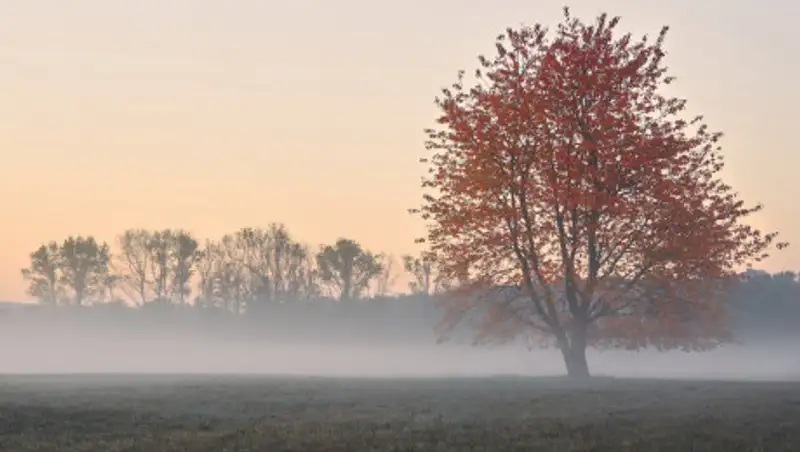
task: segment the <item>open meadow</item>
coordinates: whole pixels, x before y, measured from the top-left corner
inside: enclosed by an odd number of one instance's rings
[[[131,375],[11,376],[0,377],[0,451],[299,451],[614,451],[800,451],[800,382],[733,382],[596,378],[586,383],[555,378],[438,378],[434,379],[338,378],[188,375]]]

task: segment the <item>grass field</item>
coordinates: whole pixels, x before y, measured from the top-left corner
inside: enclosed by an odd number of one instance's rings
[[[602,379],[582,383],[553,378],[373,379],[342,379],[210,376],[13,376],[0,377],[0,451],[21,451],[461,451],[795,451],[800,450],[800,383],[753,383]]]

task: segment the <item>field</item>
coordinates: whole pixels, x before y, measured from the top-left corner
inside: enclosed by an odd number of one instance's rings
[[[553,378],[346,379],[271,377],[114,375],[109,376],[0,376],[0,450],[4,451],[363,451],[726,451],[800,451],[800,383],[754,383],[602,379],[582,383]]]

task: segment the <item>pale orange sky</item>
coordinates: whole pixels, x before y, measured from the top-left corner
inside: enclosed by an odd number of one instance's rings
[[[478,53],[493,50],[493,38],[508,25],[558,22],[564,2],[520,0],[336,0],[6,0],[0,3],[0,210],[0,299],[27,299],[19,269],[27,265],[27,254],[42,242],[74,234],[93,235],[110,242],[127,227],[183,227],[202,237],[216,237],[244,226],[264,226],[273,221],[285,222],[297,238],[314,245],[348,235],[374,250],[400,254],[417,250],[412,240],[424,229],[406,210],[419,205],[424,133],[437,114],[432,102],[441,87],[453,82],[458,69],[474,70]],[[621,28],[637,33],[657,33],[661,25],[671,25],[667,61],[678,78],[674,92],[689,99],[690,113],[704,113],[712,128],[725,131],[726,177],[748,201],[767,204],[755,225],[779,232],[794,245],[766,262],[767,270],[800,269],[800,226],[794,194],[800,158],[795,150],[800,88],[797,81],[800,44],[794,35],[800,3],[787,1],[672,0],[664,2],[582,0],[569,3],[574,12],[587,19],[602,11],[622,16]]]

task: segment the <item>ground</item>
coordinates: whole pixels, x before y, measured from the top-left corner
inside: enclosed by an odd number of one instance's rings
[[[539,451],[800,451],[800,383],[753,383],[602,379],[582,383],[552,378],[346,379],[207,376],[118,376],[0,376],[0,451],[22,451],[303,451]]]

